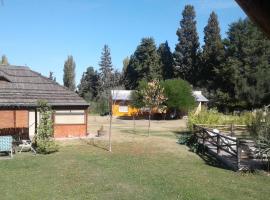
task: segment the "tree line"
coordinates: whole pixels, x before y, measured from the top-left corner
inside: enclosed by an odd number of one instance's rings
[[[171,50],[167,41],[161,44],[157,47],[154,38],[150,37],[143,38],[133,54],[123,60],[123,67],[122,72],[113,69],[109,48],[106,44],[103,49],[99,65],[99,72],[92,67],[88,67],[82,76],[78,89],[78,94],[87,100],[103,102],[109,95],[110,89],[114,88],[137,89],[141,81],[163,80],[174,79],[182,79],[190,83],[194,89],[203,90],[205,95],[210,99],[209,106],[217,107],[219,110],[226,111],[250,109],[261,107],[270,103],[270,83],[268,80],[270,76],[270,40],[248,19],[241,19],[230,24],[227,33],[227,37],[222,39],[220,32],[218,17],[216,13],[212,12],[204,29],[204,44],[200,46],[196,23],[196,13],[193,5],[186,5],[182,12],[182,16],[176,33],[178,41],[173,52]],[[64,85],[73,90],[76,88],[73,75],[75,74],[75,64],[72,57],[69,57],[65,64],[64,71]]]
[[[171,52],[168,42],[162,43],[157,48],[153,38],[143,38],[135,51],[130,57],[126,65],[123,70],[125,87],[129,89],[136,89],[141,80],[149,81],[155,79],[163,80],[175,78],[180,78],[189,82],[193,88],[203,90],[206,95],[210,100],[210,106],[216,107],[222,111],[239,109],[240,110],[257,108],[270,103],[270,83],[268,80],[270,76],[270,41],[249,19],[239,20],[230,24],[227,32],[227,36],[224,40],[221,37],[218,17],[216,13],[212,12],[204,29],[204,45],[200,47],[199,39],[196,27],[196,14],[193,5],[187,5],[183,10],[179,28],[176,33],[178,37],[178,43],[176,44],[174,52]]]

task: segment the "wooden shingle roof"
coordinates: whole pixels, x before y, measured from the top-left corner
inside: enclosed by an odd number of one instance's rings
[[[35,107],[38,100],[46,100],[50,106],[87,106],[89,105],[85,100],[80,97],[74,92],[69,90],[65,87],[60,85],[57,83],[38,73],[33,71],[27,67],[4,65],[0,65],[0,108],[11,107]]]

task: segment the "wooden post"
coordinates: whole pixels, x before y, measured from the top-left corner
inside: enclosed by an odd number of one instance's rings
[[[205,131],[203,129],[203,147],[205,144]]]
[[[37,114],[37,108],[35,108],[35,134],[37,134],[37,119],[38,121],[37,117],[38,119]]]
[[[220,136],[221,135],[217,134],[217,153],[219,156],[220,152],[220,144],[221,146],[220,141]]]
[[[234,135],[234,124],[232,123],[230,127],[231,136],[233,137]]]
[[[241,167],[241,150],[240,141],[238,138],[236,141],[237,155],[237,163],[238,171]]]

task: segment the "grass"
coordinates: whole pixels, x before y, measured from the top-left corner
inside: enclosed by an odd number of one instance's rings
[[[61,144],[60,152],[49,155],[40,155],[34,156],[30,153],[25,153],[15,156],[14,159],[6,160],[0,160],[0,182],[1,200],[10,199],[38,199],[49,200],[74,199],[78,200],[83,199],[178,199],[188,200],[199,199],[219,200],[232,199],[247,200],[260,199],[264,200],[269,198],[270,192],[269,177],[261,174],[241,174],[220,168],[207,165],[200,157],[193,153],[189,152],[185,146],[177,144],[175,138],[168,137],[136,135],[127,133],[130,140],[118,142],[114,141],[112,153],[105,151],[106,145],[105,141],[95,141],[95,145],[90,141],[86,141],[68,142]]]

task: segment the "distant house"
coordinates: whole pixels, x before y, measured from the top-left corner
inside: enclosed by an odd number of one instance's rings
[[[74,92],[69,90],[66,88],[34,71],[27,67],[1,65],[0,68],[0,135],[12,135],[17,137],[26,138],[34,135],[37,130],[39,119],[39,114],[37,111],[37,100],[46,100],[54,111],[53,119],[54,138],[76,137],[87,136],[87,123],[88,103],[86,102]]]
[[[194,97],[197,104],[196,112],[194,113],[198,114],[201,110],[201,106],[203,105],[207,105],[208,100],[209,101],[204,95],[203,97],[202,91],[194,91],[192,92]]]
[[[126,116],[128,117],[133,115],[133,113],[138,112],[138,110],[132,107],[131,104],[131,96],[132,90],[111,90],[111,100],[112,107],[111,105],[112,111],[112,115],[117,117]]]

